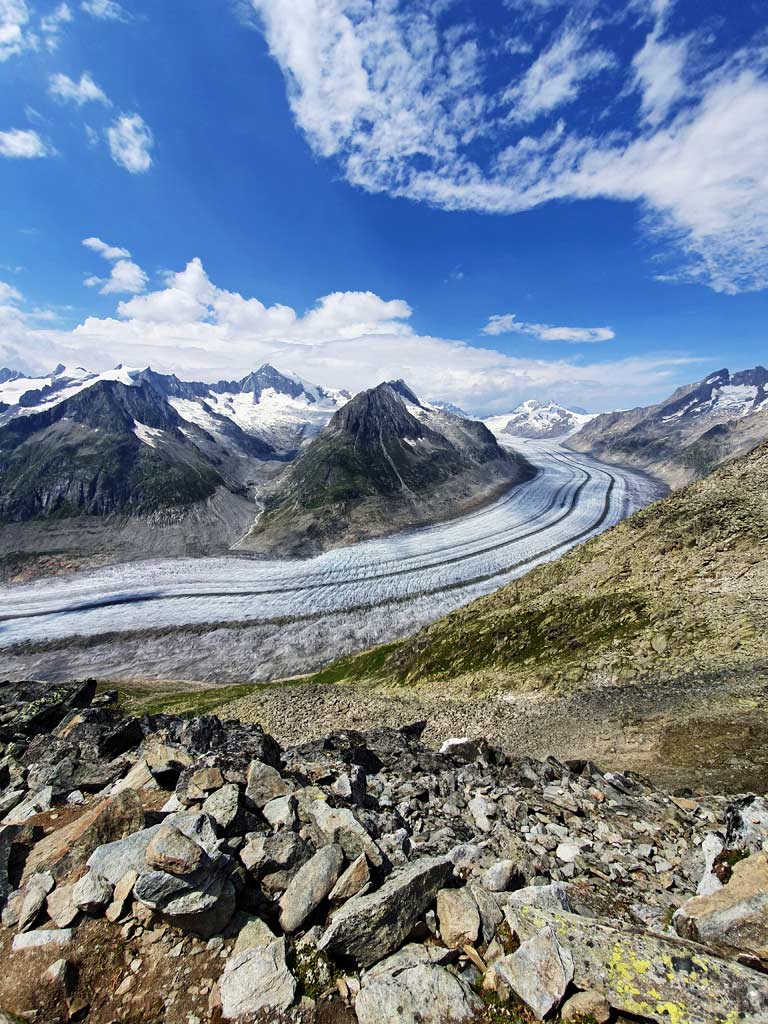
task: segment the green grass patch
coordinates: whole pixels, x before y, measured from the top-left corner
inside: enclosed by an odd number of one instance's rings
[[[380,646],[364,652],[343,658],[335,662],[311,676],[304,677],[299,681],[304,684],[330,684],[342,682],[353,682],[374,677],[382,672],[389,656],[401,645],[397,642]]]
[[[106,682],[97,687],[101,691],[117,689],[120,707],[126,714],[138,716],[145,714],[151,715],[164,713],[189,718],[216,713],[219,708],[243,697],[249,696],[253,691],[271,684],[241,684],[225,685],[202,689],[178,690],[174,691],[148,687],[118,686]]]

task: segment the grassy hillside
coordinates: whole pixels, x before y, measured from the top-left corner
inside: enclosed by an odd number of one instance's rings
[[[602,535],[501,590],[447,616],[373,659],[369,651],[324,672],[336,681],[370,679],[385,685],[500,689],[554,688],[676,675],[750,672],[768,664],[768,443],[722,466],[705,479],[652,505]]]

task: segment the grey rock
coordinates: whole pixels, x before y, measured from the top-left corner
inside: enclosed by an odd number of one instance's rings
[[[509,906],[506,912],[512,928],[523,942],[551,925],[561,946],[569,950],[574,964],[574,984],[581,990],[594,989],[601,991],[615,1010],[644,1017],[659,1024],[670,1024],[670,1005],[679,1019],[687,1024],[709,1024],[726,1019],[729,1012],[735,1020],[745,1020],[755,1024],[768,1018],[768,977],[747,967],[706,954],[700,946],[648,932],[618,928],[604,921],[561,912],[549,912],[528,907],[522,908],[511,918]]]
[[[50,809],[53,804],[54,794],[52,786],[45,786],[31,793],[9,811],[2,820],[2,825],[20,824],[37,814]]]
[[[233,950],[235,956],[247,950],[264,948],[276,940],[276,936],[264,921],[257,917],[251,917],[243,924],[238,933]]]
[[[371,880],[370,868],[365,854],[360,854],[346,869],[340,876],[329,895],[330,903],[342,903],[353,896],[357,895]]]
[[[443,941],[448,948],[458,949],[466,945],[475,945],[479,937],[481,925],[480,915],[476,901],[469,887],[458,889],[441,889],[437,895],[437,914],[440,932]]]
[[[306,919],[316,910],[331,891],[340,875],[344,865],[344,854],[342,848],[334,843],[321,849],[305,864],[300,868],[279,901],[280,913],[280,924],[284,932],[291,933],[299,929]]]
[[[79,910],[89,914],[97,914],[105,910],[112,900],[113,896],[113,886],[93,871],[89,871],[74,885],[72,893],[72,901]]]
[[[478,829],[483,832],[490,832],[493,827],[493,820],[496,816],[498,808],[494,802],[481,795],[477,795],[469,801],[468,809]]]
[[[391,1021],[400,1024],[468,1024],[477,1020],[484,1004],[466,983],[446,968],[424,963],[409,967],[397,973],[380,974],[363,987],[355,1002],[358,1024],[380,1024]]]
[[[553,927],[547,924],[533,937],[523,942],[515,952],[499,960],[494,966],[494,970],[517,996],[529,1007],[538,1019],[542,1020],[554,1009],[559,1006],[574,975],[574,964],[570,951],[560,945]]]
[[[55,880],[49,872],[41,872],[30,877],[26,885],[24,899],[22,903],[18,924],[18,931],[23,932],[31,929],[39,916],[45,904],[48,894],[52,892],[55,886]]]
[[[60,946],[68,944],[73,940],[75,933],[72,928],[65,929],[49,929],[25,932],[14,936],[12,947],[13,951],[33,950],[51,946]]]
[[[247,776],[245,795],[246,803],[257,810],[261,810],[273,800],[289,795],[295,787],[289,780],[284,779],[275,768],[260,761],[253,761],[249,766]]]
[[[79,915],[79,908],[74,904],[73,897],[74,885],[59,886],[48,895],[46,902],[46,913],[57,928],[66,928],[73,924]]]
[[[262,812],[266,819],[273,828],[294,828],[297,824],[296,801],[292,796],[284,796],[272,800],[263,807]]]
[[[235,822],[239,811],[239,787],[234,783],[228,783],[207,797],[201,808],[202,812],[208,814],[222,832],[226,833]]]
[[[381,851],[366,829],[348,808],[331,808],[326,801],[318,800],[312,803],[308,810],[310,818],[326,843],[335,843],[341,846],[348,860],[352,861],[363,853],[374,867],[382,867],[384,860]]]
[[[87,866],[93,871],[114,886],[131,870],[139,875],[147,871],[146,852],[154,836],[165,826],[156,825],[135,833],[125,838],[97,847],[88,859]]]
[[[348,957],[364,967],[369,967],[399,947],[450,876],[452,863],[446,858],[424,858],[396,872],[388,878],[379,890],[362,896],[353,897],[334,916],[319,945],[320,949],[327,950],[330,954]]]
[[[161,871],[180,876],[189,875],[201,868],[209,859],[204,849],[198,843],[191,839],[173,824],[163,824],[150,841],[145,852],[146,865],[150,870]]]
[[[228,959],[219,983],[222,1014],[225,1018],[246,1021],[264,1019],[264,1015],[285,1012],[293,1004],[296,992],[296,982],[286,964],[285,939],[280,939],[262,948],[252,948]]]
[[[492,892],[506,892],[519,886],[522,881],[521,874],[517,865],[514,861],[506,859],[495,863],[484,872],[483,879],[483,884],[486,889]]]
[[[573,994],[562,1006],[560,1013],[560,1021],[564,1024],[583,1024],[588,1021],[597,1024],[608,1024],[611,1016],[611,1006],[601,992],[594,990],[588,990]]]
[[[547,885],[533,885],[503,896],[504,905],[516,910],[523,907],[534,907],[539,909],[557,911],[561,910],[568,911],[572,910],[569,904],[566,888],[558,882],[554,882]]]
[[[489,893],[483,886],[473,882],[469,882],[468,887],[477,905],[480,915],[482,940],[487,943],[492,941],[504,919],[504,915],[494,894]]]

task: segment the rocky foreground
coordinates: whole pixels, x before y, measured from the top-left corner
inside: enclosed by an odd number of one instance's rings
[[[343,732],[283,750],[259,725],[158,715],[126,718],[110,693],[97,697],[94,683],[84,682],[53,688],[38,683],[0,684],[0,963],[0,1022],[244,1022],[457,1024],[548,1019],[576,1022],[655,1021],[665,1024],[768,1022],[768,804],[759,796],[670,796],[634,773],[602,772],[594,764],[513,757],[476,740],[450,740],[436,753],[421,742],[422,725]]]

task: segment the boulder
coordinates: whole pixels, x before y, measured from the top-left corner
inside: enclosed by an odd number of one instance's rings
[[[768,977],[749,968],[708,955],[700,946],[638,929],[618,928],[601,919],[586,918],[564,912],[548,911],[527,907],[516,909],[506,907],[509,925],[522,941],[532,938],[548,925],[553,929],[559,943],[572,956],[574,984],[581,990],[594,989],[601,990],[613,1009],[663,1024],[675,1020],[689,1024],[711,1024],[732,1018],[756,1024],[768,1018]]]
[[[768,799],[751,795],[734,802],[726,811],[726,825],[725,848],[736,849],[752,852],[760,851],[764,842],[768,841]]]
[[[192,875],[182,878],[163,872],[152,871],[141,875],[134,886],[133,894],[136,899],[159,914],[173,926],[207,939],[225,929],[234,914],[236,902],[236,894],[232,883],[221,868],[210,871],[204,868]]]
[[[507,892],[525,883],[516,862],[506,859],[496,862],[483,873],[483,886],[491,892]]]
[[[18,930],[22,932],[31,929],[37,920],[46,902],[47,897],[53,890],[55,886],[55,880],[49,872],[41,872],[30,877],[26,885],[24,899],[22,903],[18,923]]]
[[[240,809],[239,800],[239,786],[234,783],[228,783],[208,796],[202,806],[201,810],[212,818],[221,834],[226,834],[236,821]]]
[[[143,828],[144,822],[144,811],[138,794],[133,790],[127,790],[115,796],[107,798],[83,810],[79,817],[69,824],[48,835],[35,845],[25,865],[25,876],[39,870],[48,869],[58,881],[77,877],[91,854],[97,847],[121,840]]]
[[[484,1004],[465,981],[446,968],[422,962],[395,973],[381,973],[363,986],[355,1002],[358,1024],[382,1024],[389,1021],[399,1024],[470,1024],[478,1019]]]
[[[481,924],[480,915],[476,901],[468,887],[458,889],[441,889],[437,895],[437,916],[442,940],[448,948],[458,949],[466,945],[475,945],[479,937]]]
[[[12,951],[33,950],[53,946],[60,946],[68,944],[73,940],[75,933],[72,928],[64,929],[47,929],[20,933],[14,936],[12,947]]]
[[[277,938],[265,922],[257,917],[250,917],[242,926],[238,932],[233,951],[235,956],[250,949],[259,949],[267,946]]]
[[[357,895],[371,880],[370,868],[365,854],[360,854],[346,869],[340,876],[329,895],[330,903],[342,903],[353,896]]]
[[[295,788],[291,782],[284,779],[276,768],[257,760],[251,762],[248,768],[245,795],[246,803],[255,809],[261,810],[272,800],[289,795]]]
[[[66,928],[73,924],[79,915],[79,909],[75,904],[73,898],[74,884],[59,886],[50,893],[46,900],[46,913],[57,928]]]
[[[350,958],[363,967],[370,967],[399,947],[422,915],[429,907],[451,874],[452,864],[447,858],[423,858],[396,872],[387,879],[378,891],[350,899],[334,916],[319,944],[319,948],[332,954]]]
[[[574,975],[574,962],[569,950],[560,945],[554,927],[546,924],[538,933],[522,943],[515,952],[498,960],[493,968],[503,981],[530,1009],[539,1020],[543,1020],[550,1012],[559,1006]]]
[[[374,867],[379,868],[384,864],[384,858],[381,851],[367,830],[348,808],[333,808],[325,800],[315,800],[308,808],[309,817],[326,843],[336,843],[342,848],[348,860],[352,861],[363,853]]]
[[[77,909],[89,914],[97,914],[103,912],[112,901],[113,895],[113,886],[93,871],[89,871],[73,886],[72,895],[72,900]]]
[[[332,844],[321,849],[305,864],[299,869],[279,901],[280,913],[280,925],[284,932],[289,933],[297,931],[305,921],[317,908],[330,893],[340,875],[344,865],[344,853],[340,846]]]
[[[145,862],[151,870],[162,871],[181,876],[190,875],[201,867],[208,859],[205,850],[173,824],[163,824],[152,837],[145,851]]]
[[[588,990],[573,995],[561,1006],[560,1017],[561,1024],[608,1024],[611,1016],[611,1006],[601,992],[594,990]]]
[[[296,992],[296,981],[287,966],[285,940],[281,938],[264,947],[248,949],[228,959],[219,982],[222,1016],[226,1019],[235,1019],[242,1022],[269,1019],[269,1014],[276,1014],[288,1010],[294,1001]]]
[[[558,911],[562,910],[570,912],[571,908],[568,901],[567,891],[563,885],[557,882],[546,885],[526,887],[504,896],[504,905],[517,910],[522,907],[534,907],[544,910]]]
[[[744,953],[753,955],[768,965],[768,854],[760,852],[738,862],[734,865],[731,879],[725,886],[708,895],[697,896],[686,902],[674,915],[673,922],[675,929],[682,937],[700,942],[726,957],[734,957]]]

